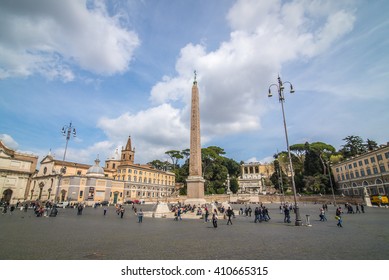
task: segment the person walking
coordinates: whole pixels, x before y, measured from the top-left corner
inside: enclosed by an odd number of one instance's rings
[[[360,209],[359,208],[359,204],[356,204],[356,213],[361,213]]]
[[[227,225],[231,224],[232,225],[231,217],[233,216],[233,211],[229,206],[226,212],[228,218]]]
[[[143,221],[143,213],[142,209],[140,209],[137,214],[138,218],[138,223],[142,223]]]
[[[108,210],[106,205],[105,207],[104,205],[103,214],[105,216],[106,216],[107,210]]]
[[[359,205],[361,206],[361,209],[362,213],[365,213],[364,209],[364,205],[363,204]]]
[[[212,216],[212,223],[214,228],[217,228],[217,224],[218,218],[217,211],[215,208]]]
[[[205,223],[209,222],[208,221],[209,213],[207,206],[205,209]]]
[[[341,217],[342,211],[340,206],[338,209],[337,207],[336,214],[335,218],[338,220],[337,226],[339,227],[343,227],[342,224],[342,219]]]
[[[121,207],[120,212],[120,218],[123,218],[125,210],[125,208],[123,207]]]
[[[327,218],[325,216],[325,212],[324,208],[321,208],[320,211],[319,218],[320,216],[320,221],[327,221]]]
[[[291,223],[290,218],[290,209],[287,205],[284,209],[284,223]]]
[[[257,223],[257,221],[260,222],[260,214],[259,209],[257,206],[254,211],[255,218],[254,223]]]

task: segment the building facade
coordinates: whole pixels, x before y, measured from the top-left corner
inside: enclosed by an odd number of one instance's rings
[[[124,202],[130,200],[145,200],[155,198],[159,199],[170,196],[174,192],[175,184],[175,174],[170,172],[155,169],[148,165],[134,164],[135,150],[131,148],[131,138],[129,137],[126,147],[122,149],[120,157],[118,153],[112,158],[106,160],[104,168],[100,166],[100,162],[97,158],[94,166],[70,162],[65,162],[56,160],[49,155],[42,160],[40,168],[33,180],[30,191],[30,200],[79,202],[89,204],[105,201],[115,204]]]
[[[351,158],[346,159],[339,163],[331,165],[331,167],[338,190],[344,195],[349,196],[362,196],[366,193],[369,195],[389,195],[389,143],[386,145],[381,145],[380,148],[374,150]]]
[[[238,179],[239,189],[238,193],[255,194],[265,194],[270,191],[270,187],[266,187],[265,181],[270,178],[270,177],[274,172],[274,168],[273,164],[263,164],[259,162],[253,162],[249,163],[245,163],[241,165],[241,175]]]
[[[26,200],[28,193],[28,189],[31,183],[31,179],[35,172],[38,160],[38,156],[17,152],[5,146],[5,144],[0,140],[0,187],[1,201],[6,202],[10,204],[14,204],[18,201],[22,201]]]

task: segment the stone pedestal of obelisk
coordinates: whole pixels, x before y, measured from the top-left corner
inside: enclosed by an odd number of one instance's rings
[[[202,176],[201,146],[200,135],[200,120],[199,99],[199,95],[196,78],[196,71],[195,73],[195,77],[192,88],[191,111],[191,120],[190,143],[189,175],[186,181],[187,183],[187,198],[184,203],[192,205],[200,206],[206,203],[204,196],[204,183],[205,181]]]

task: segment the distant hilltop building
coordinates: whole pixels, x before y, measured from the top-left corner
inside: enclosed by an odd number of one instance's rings
[[[241,164],[241,175],[238,179],[239,189],[238,193],[245,194],[265,194],[273,191],[270,186],[266,186],[265,182],[267,181],[274,172],[274,168],[273,164],[263,164],[259,162],[251,162],[249,163],[245,163]]]
[[[100,160],[96,159],[94,166],[72,162],[58,160],[54,159],[51,155],[47,155],[41,162],[40,168],[36,175],[32,178],[30,189],[28,193],[28,200],[53,201],[67,201],[71,203],[81,203],[92,204],[98,202],[107,201],[114,204],[119,203],[121,204],[129,200],[156,199],[169,197],[175,190],[175,174],[170,172],[155,169],[148,165],[134,164],[135,148],[132,150],[131,137],[129,137],[125,148],[122,148],[120,158],[117,154],[113,158],[106,160],[104,168],[100,166]]]

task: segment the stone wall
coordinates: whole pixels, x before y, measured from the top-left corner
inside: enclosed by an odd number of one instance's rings
[[[204,197],[207,203],[215,202],[246,203],[279,203],[284,202],[294,203],[294,195],[288,195],[284,196],[280,195],[260,195],[238,194],[234,194],[232,195],[207,195]],[[303,195],[297,197],[297,203],[303,203],[332,204],[333,200],[333,195]],[[336,202],[338,204],[344,204],[347,202],[353,204],[363,204],[363,198],[359,196],[335,196]],[[185,196],[177,196],[168,198],[160,199],[160,201],[171,203],[183,203],[188,198]],[[146,202],[157,202],[157,199],[145,199]]]

